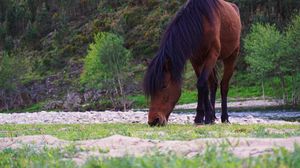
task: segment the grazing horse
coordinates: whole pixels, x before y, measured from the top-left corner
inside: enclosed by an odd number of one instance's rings
[[[146,96],[150,98],[150,105],[148,117],[148,123],[152,126],[161,126],[166,124],[172,111],[179,99],[181,94],[182,76],[187,59],[189,59],[197,76],[198,102],[197,113],[195,119],[195,124],[210,124],[214,123],[214,107],[215,91],[218,84],[214,80],[216,77],[214,68],[218,59],[224,63],[224,71],[221,83],[222,112],[221,119],[223,123],[229,122],[227,110],[227,97],[229,86],[229,82],[233,74],[240,47],[241,22],[238,7],[231,3],[221,0],[188,0],[186,4],[182,7],[171,22],[163,36],[158,53],[149,65],[144,80],[144,91]],[[209,96],[209,89],[211,92],[211,96]]]

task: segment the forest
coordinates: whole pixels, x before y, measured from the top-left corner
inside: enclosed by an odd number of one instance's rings
[[[0,111],[17,110],[55,110],[59,109],[84,111],[91,110],[120,109],[130,107],[143,107],[147,103],[143,95],[142,86],[143,76],[146,69],[145,60],[153,58],[159,46],[161,36],[170,21],[185,0],[50,0],[0,0]],[[242,44],[240,58],[237,64],[237,71],[231,85],[232,90],[230,96],[237,98],[248,98],[253,97],[281,99],[288,105],[297,106],[300,102],[300,54],[300,0],[229,0],[239,5],[243,27]],[[195,78],[192,69],[188,64],[186,68],[184,91],[182,103],[188,103],[195,100]],[[104,65],[93,61],[95,55],[94,50],[102,53]],[[116,55],[116,60],[125,59],[116,64],[106,56],[111,54]],[[108,73],[107,68],[114,74]],[[106,46],[114,46],[112,49]]]

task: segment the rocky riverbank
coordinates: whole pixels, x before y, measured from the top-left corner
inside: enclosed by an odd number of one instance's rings
[[[108,111],[100,112],[92,111],[90,112],[48,112],[26,113],[0,114],[0,124],[82,124],[105,123],[147,123],[147,112],[140,111],[118,112]],[[255,124],[259,123],[264,124],[300,124],[299,122],[289,122],[281,120],[280,117],[300,117],[300,112],[238,112],[234,113],[230,113],[230,119],[231,123],[236,124]],[[192,124],[196,113],[183,112],[181,113],[174,113],[170,115],[169,123],[174,124]],[[218,112],[217,117],[220,118],[220,114]]]

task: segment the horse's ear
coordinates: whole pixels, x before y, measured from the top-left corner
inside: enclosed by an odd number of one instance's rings
[[[145,66],[149,66],[151,61],[149,60],[151,59],[144,58],[142,61]]]

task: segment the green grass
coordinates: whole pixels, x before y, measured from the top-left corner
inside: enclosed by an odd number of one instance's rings
[[[170,167],[175,168],[192,168],[196,167],[219,168],[224,168],[222,167],[231,168],[256,167],[268,168],[271,167],[286,167],[295,168],[300,167],[300,147],[295,146],[295,151],[289,152],[285,149],[274,149],[272,154],[267,154],[257,157],[243,158],[245,159],[238,158],[228,151],[228,147],[224,146],[218,147],[214,147],[210,146],[205,150],[203,154],[190,158],[174,155],[176,154],[161,154],[149,155],[141,157],[131,157],[129,156],[121,158],[103,158],[91,157],[81,166],[76,165],[72,158],[76,157],[78,151],[74,150],[54,149],[46,149],[40,150],[30,147],[26,147],[14,150],[10,148],[0,151],[0,167],[3,168],[18,167],[23,168],[34,168],[45,167],[52,168],[52,167],[59,168],[71,168],[75,167],[92,168],[98,167],[103,168],[119,167],[126,168],[139,168],[143,167],[148,168],[166,168]]]
[[[74,168],[76,165],[72,160],[68,159],[64,159],[71,155],[67,152],[63,152],[59,149],[45,149],[41,151],[38,150],[28,146],[23,148],[15,150],[8,148],[1,151],[0,152],[0,167],[3,168],[32,168],[51,167]]]
[[[167,155],[161,155],[138,157],[114,158],[106,160],[100,159],[95,158],[87,162],[85,166],[90,167],[94,167],[99,166],[104,168],[115,167],[135,168],[144,167],[150,168],[155,167],[162,168],[166,168],[170,167],[175,168],[194,168],[198,167],[217,168],[225,168],[259,167],[267,168],[274,167],[286,167],[295,168],[300,166],[300,155],[299,157],[300,148],[296,147],[295,151],[291,153],[284,149],[274,149],[274,155],[268,154],[258,157],[248,158],[242,159],[238,158],[228,151],[229,150],[225,147],[218,148],[214,147],[209,147],[204,153],[203,155],[197,156],[189,159],[189,158],[182,157],[171,154]]]
[[[262,98],[263,94],[262,87],[260,81],[253,79],[249,73],[243,72],[238,72],[234,77],[230,86],[228,97],[233,100],[240,100],[252,98]],[[183,87],[183,91],[178,104],[184,104],[193,103],[197,102],[197,90],[195,86],[195,82],[194,73],[189,64],[188,69],[185,75],[187,75],[184,82]],[[265,95],[266,97],[282,99],[283,92],[281,88],[281,84],[279,79],[274,77],[274,78],[267,80],[265,84]],[[142,94],[133,95],[129,96],[129,100],[133,101],[133,108],[143,108],[148,106],[148,102]],[[292,94],[292,81],[291,77],[286,77],[286,90],[290,98]],[[220,100],[220,88],[218,88],[217,96],[217,100],[221,101]]]
[[[0,125],[0,137],[14,137],[28,135],[35,135],[48,134],[66,140],[82,140],[102,138],[117,134],[133,137],[161,140],[190,140],[198,138],[254,137],[271,137],[276,138],[285,137],[300,136],[300,125],[226,125],[221,124],[217,125],[197,127],[192,125],[169,125],[165,127],[157,127],[153,128],[143,124],[93,124],[83,125],[75,124],[69,125],[65,124],[63,125]],[[124,168],[139,167],[160,167],[164,168],[171,167],[175,168],[188,167],[227,167],[231,168],[240,167],[300,167],[300,147],[296,146],[295,151],[291,153],[284,149],[278,149],[274,150],[274,154],[267,154],[259,157],[243,158],[245,159],[238,158],[229,152],[228,145],[225,144],[220,146],[209,146],[203,154],[191,158],[187,158],[170,153],[168,154],[157,154],[140,157],[106,158],[91,157],[80,167],[89,168],[99,167],[103,168],[114,167],[120,167]],[[80,152],[87,152],[91,149],[82,149],[71,145],[64,148],[58,149],[47,148],[39,149],[33,146],[25,146],[19,149],[14,149],[6,148],[0,152],[0,168],[12,167],[61,167],[65,168],[78,167],[72,159],[77,157]],[[97,152],[105,154],[109,152],[109,149],[99,149]]]
[[[43,134],[52,135],[61,139],[68,140],[82,140],[102,138],[118,134],[125,136],[136,137],[149,139],[166,140],[190,140],[200,138],[215,138],[238,137],[275,137],[273,138],[285,137],[300,136],[300,125],[254,125],[225,125],[221,124],[209,126],[198,127],[191,125],[168,125],[165,127],[157,127],[153,128],[143,124],[89,124],[85,125],[83,124],[69,125],[0,125],[0,137],[13,137],[29,135],[39,135]]]
[[[197,92],[195,91],[184,91],[181,96],[179,101],[178,104],[184,104],[193,103],[197,102]],[[150,103],[149,102],[145,97],[144,95],[140,94],[136,95],[133,95],[128,97],[129,100],[134,102],[133,103],[134,108],[139,108],[148,107],[146,106]]]
[[[0,113],[10,113],[19,112],[17,113],[22,112],[35,112],[40,111],[44,108],[42,107],[47,103],[45,102],[40,102],[35,104],[34,104],[24,108],[20,108],[11,110],[6,111],[8,110],[1,110]]]
[[[241,100],[239,99],[253,98],[262,97],[261,88],[257,86],[250,86],[248,87],[232,87],[229,92],[229,99],[233,99],[234,100],[236,99]],[[185,104],[194,103],[198,101],[197,92],[195,88],[195,91],[184,90],[179,100],[178,104]],[[128,97],[129,101],[133,101],[133,107],[136,108],[142,108],[147,107],[149,103],[145,97],[144,95],[140,94],[136,95],[132,95]],[[276,97],[274,93],[272,88],[266,88],[266,96],[269,97]],[[220,90],[218,90],[217,95],[217,100],[221,101],[220,100]]]

